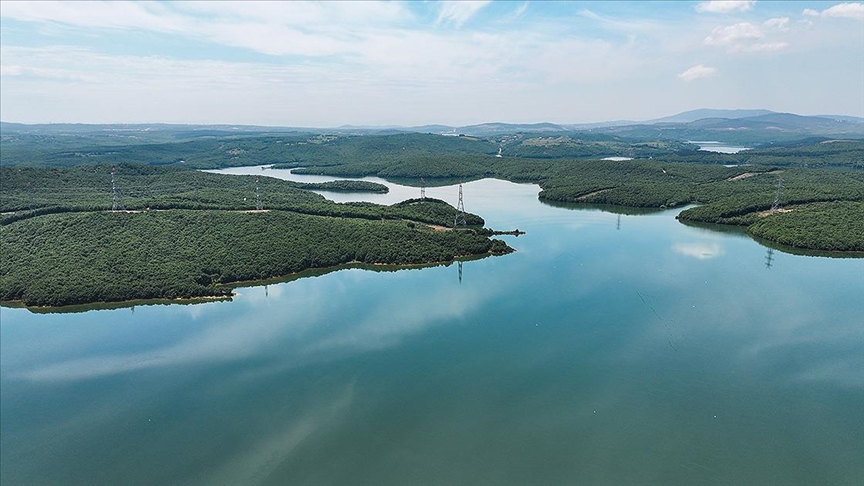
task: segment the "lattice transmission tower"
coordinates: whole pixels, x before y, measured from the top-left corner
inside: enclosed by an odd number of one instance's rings
[[[459,191],[457,207],[457,212],[454,221],[454,228],[460,226],[466,226],[467,224],[465,217],[465,212],[463,198],[463,191],[462,186],[463,185],[459,184]]]
[[[116,168],[112,166],[111,173],[112,197],[112,211],[120,211],[125,210],[122,201],[122,194],[120,190],[119,186],[116,180]]]
[[[782,185],[783,179],[778,176],[777,182],[775,198],[771,208],[772,211],[776,211],[780,208],[780,204],[782,193]]]
[[[420,196],[421,200],[425,200],[426,195],[425,192],[425,179],[421,177],[420,180]]]
[[[260,196],[260,189],[259,178],[257,175],[255,178],[256,206],[256,210],[262,210],[262,206]]]

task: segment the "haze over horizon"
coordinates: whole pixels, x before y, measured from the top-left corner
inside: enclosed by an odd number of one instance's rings
[[[703,2],[325,2],[321,3],[275,2],[3,2],[0,11],[0,120],[23,123],[171,123],[322,127],[444,124],[456,126],[488,122],[523,123],[549,122],[562,124],[654,119],[697,108],[762,109],[808,115],[832,114],[864,117],[864,3],[723,1]]]

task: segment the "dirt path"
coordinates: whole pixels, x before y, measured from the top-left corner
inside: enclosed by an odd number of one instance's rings
[[[577,197],[576,200],[579,201],[587,199],[594,196],[608,191],[612,189],[613,188],[604,188],[606,189],[602,189],[585,194]]]
[[[735,181],[740,180],[751,177],[757,175],[763,174],[768,175],[783,172],[779,170],[773,170],[775,171],[763,172],[748,172],[735,176],[726,179],[726,181]]]

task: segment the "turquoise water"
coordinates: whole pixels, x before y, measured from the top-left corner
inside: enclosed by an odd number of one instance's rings
[[[526,235],[505,238],[518,252],[461,264],[437,267],[384,273],[352,269],[275,285],[241,288],[233,301],[42,315],[8,307],[0,310],[0,479],[3,485],[51,484],[862,484],[864,469],[864,260],[796,256],[769,250],[745,236],[687,227],[673,219],[678,210],[640,215],[551,207],[537,201],[537,186],[486,180],[464,184],[466,210],[482,215],[492,228],[526,230]],[[456,203],[456,187],[427,188],[427,195]],[[394,186],[387,198],[418,197],[419,189]]]

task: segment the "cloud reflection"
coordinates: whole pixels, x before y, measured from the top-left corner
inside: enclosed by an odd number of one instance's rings
[[[682,255],[699,259],[712,259],[722,255],[726,252],[719,243],[701,243],[696,242],[692,243],[680,243],[673,245],[672,250],[677,253]]]
[[[451,285],[407,288],[400,283],[406,278],[416,279],[415,271],[407,270],[387,275],[359,270],[347,270],[317,279],[270,286],[270,297],[264,297],[263,288],[244,288],[231,305],[246,307],[227,318],[219,313],[207,312],[211,325],[162,347],[123,354],[104,353],[39,365],[23,370],[4,370],[8,378],[42,382],[85,380],[144,370],[196,364],[234,361],[256,356],[269,356],[278,362],[274,369],[294,368],[316,362],[343,358],[352,354],[395,346],[406,337],[449,322],[482,307],[485,301],[506,290],[506,286],[481,285],[457,288]],[[353,319],[348,319],[344,307],[331,305],[334,300],[357,299]],[[398,287],[398,292],[388,291]]]
[[[345,386],[340,395],[329,401],[317,400],[321,403],[310,404],[305,414],[294,420],[285,428],[247,448],[241,448],[242,452],[223,461],[223,466],[212,471],[202,478],[200,484],[217,485],[256,484],[263,482],[288,459],[312,436],[322,433],[323,429],[334,427],[349,410],[354,398],[355,381]]]

